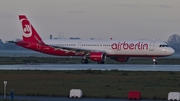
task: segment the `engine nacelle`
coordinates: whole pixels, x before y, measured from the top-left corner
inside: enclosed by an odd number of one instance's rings
[[[128,57],[116,57],[113,59],[119,62],[127,62],[131,59]]]
[[[101,62],[106,60],[106,53],[100,52],[91,52],[89,56],[90,59],[94,61]]]

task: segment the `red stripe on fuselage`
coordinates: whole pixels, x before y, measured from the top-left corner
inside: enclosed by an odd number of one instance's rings
[[[38,44],[39,43],[26,43],[28,44],[15,43],[18,45],[25,48],[30,49],[35,51],[40,52],[47,54],[59,56],[84,56],[81,54],[77,54],[73,52],[63,51],[65,50],[56,49],[52,47]]]

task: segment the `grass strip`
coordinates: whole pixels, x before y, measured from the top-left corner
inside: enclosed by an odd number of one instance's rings
[[[128,92],[132,90],[136,90],[140,91],[142,95],[142,99],[151,99],[155,100],[159,99],[162,100],[166,100],[167,98],[168,93],[172,91],[180,91],[180,72],[160,72],[148,71],[144,72],[130,71],[124,71],[112,70],[108,71],[108,70],[104,71],[98,70],[86,70],[64,71],[38,71],[40,70],[28,71],[29,70],[21,71],[15,70],[13,71],[3,70],[1,71],[0,72],[0,86],[0,94],[3,94],[3,81],[8,81],[7,86],[7,91],[14,90],[16,96],[17,95],[42,96],[55,96],[68,97],[70,89],[75,88],[81,89],[83,92],[83,97],[88,97],[111,98],[127,98],[127,96]]]

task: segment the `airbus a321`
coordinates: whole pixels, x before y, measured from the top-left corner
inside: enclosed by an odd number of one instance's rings
[[[131,57],[149,57],[153,59],[153,63],[156,64],[156,58],[159,57],[164,57],[172,55],[175,51],[164,42],[163,41],[149,40],[80,40],[60,39],[42,39],[38,34],[25,15],[19,15],[19,19],[22,25],[23,36],[22,34],[22,36],[23,40],[15,42],[18,45],[28,49],[47,54],[59,56],[81,56],[83,57],[81,61],[82,64],[86,64],[88,63],[88,59],[95,61],[100,64],[104,64],[105,61],[107,57],[108,57],[115,60],[119,62],[127,62],[130,58]]]

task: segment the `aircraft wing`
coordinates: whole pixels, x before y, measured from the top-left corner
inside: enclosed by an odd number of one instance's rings
[[[47,45],[45,46],[49,46],[55,49],[55,50],[59,50],[57,49],[62,50],[68,52],[66,53],[73,52],[77,54],[83,54],[88,53],[89,54],[91,52],[97,52],[98,51],[99,53],[99,50],[92,50],[80,48],[74,48],[70,47],[58,46],[51,45]],[[104,52],[103,50],[102,52]]]

